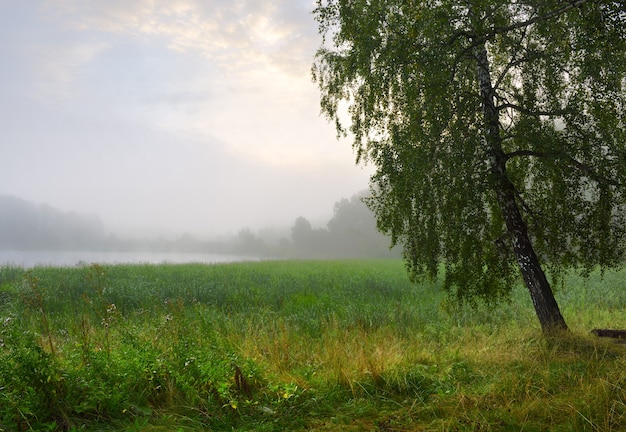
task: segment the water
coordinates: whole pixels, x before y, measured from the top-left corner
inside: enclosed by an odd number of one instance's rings
[[[0,265],[14,265],[27,268],[38,266],[73,266],[96,263],[101,264],[135,264],[190,263],[218,263],[248,261],[255,261],[259,258],[234,255],[167,252],[111,252],[101,251],[97,252],[91,251],[24,251],[0,250]]]

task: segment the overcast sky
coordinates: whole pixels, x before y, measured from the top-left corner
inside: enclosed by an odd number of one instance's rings
[[[367,188],[370,167],[355,166],[349,140],[336,141],[334,127],[319,115],[319,92],[310,77],[310,67],[320,40],[312,14],[312,0],[0,0],[0,192],[70,211],[99,214],[109,230],[158,229],[172,233],[235,233],[243,227],[291,226],[296,217],[319,218],[331,215],[334,202]]]

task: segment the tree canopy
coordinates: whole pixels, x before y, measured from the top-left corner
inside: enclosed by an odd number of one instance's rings
[[[434,276],[445,266],[445,287],[459,299],[481,298],[493,302],[509,293],[520,273],[526,283],[544,331],[566,327],[539,261],[557,278],[566,268],[588,269],[621,265],[624,259],[626,218],[626,9],[625,1],[501,0],[318,0],[315,14],[323,39],[312,70],[320,89],[322,111],[336,123],[339,134],[351,133],[358,161],[375,164],[377,170],[372,177],[370,207],[375,211],[378,227],[402,247],[411,277]]]

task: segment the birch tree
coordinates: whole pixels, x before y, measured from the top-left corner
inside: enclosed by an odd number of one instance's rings
[[[574,268],[580,271],[621,266],[624,259],[626,219],[626,6],[624,1],[556,0],[318,0],[315,14],[323,40],[311,72],[321,91],[321,111],[335,123],[339,134],[351,135],[357,161],[375,165],[368,204],[375,213],[379,229],[390,236],[393,244],[400,244],[412,279],[443,274],[445,288],[460,300],[480,298],[493,303],[507,295],[520,277],[526,285],[544,333],[568,329],[551,289],[566,269]]]

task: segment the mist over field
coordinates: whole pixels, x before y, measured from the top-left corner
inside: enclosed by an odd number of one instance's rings
[[[255,232],[272,228],[288,231],[300,215],[321,228],[332,217],[334,203],[367,188],[371,167],[355,166],[348,139],[337,141],[334,127],[319,115],[319,93],[309,74],[314,54],[321,41],[311,13],[314,3],[306,0],[284,0],[244,2],[184,1],[83,2],[76,0],[37,0],[0,3],[0,52],[4,60],[0,73],[1,152],[0,195],[15,197],[37,205],[46,205],[63,213],[98,216],[92,229],[107,238],[112,232],[121,238],[163,237],[174,240],[186,234],[201,239],[237,236],[243,228]]]
[[[391,258],[400,256],[398,248],[390,249],[390,239],[378,232],[373,214],[362,201],[365,191],[334,203],[331,217],[323,224],[315,226],[306,217],[300,216],[293,221],[291,225],[268,227],[257,230],[242,228],[235,234],[205,238],[188,232],[173,236],[158,235],[128,236],[109,231],[98,215],[63,212],[46,204],[33,203],[14,197],[0,195],[0,264],[14,264],[28,266],[42,264],[67,265],[89,262],[217,262],[266,258]]]

